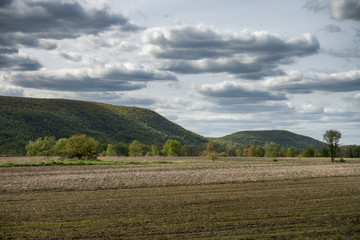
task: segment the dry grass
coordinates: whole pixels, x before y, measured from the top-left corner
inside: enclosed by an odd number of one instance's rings
[[[86,190],[131,188],[154,187],[213,184],[236,183],[251,181],[285,180],[294,179],[326,177],[360,176],[360,165],[358,161],[343,163],[331,163],[328,161],[324,162],[317,160],[308,160],[304,161],[292,160],[281,160],[278,162],[267,161],[263,159],[234,159],[230,162],[206,162],[206,159],[196,159],[176,158],[172,161],[181,161],[183,164],[162,164],[140,165],[114,166],[52,166],[30,167],[20,167],[0,168],[0,191],[10,191],[42,189],[75,190]],[[138,158],[137,161],[154,161],[154,158],[144,159]],[[118,158],[118,161],[123,161],[129,158]],[[165,159],[169,162],[169,157]]]

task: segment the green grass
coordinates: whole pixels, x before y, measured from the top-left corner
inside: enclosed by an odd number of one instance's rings
[[[58,160],[53,160],[46,162],[23,163],[11,162],[0,163],[0,167],[20,167],[41,166],[53,166],[62,165],[66,166],[77,165],[141,165],[162,164],[172,164],[181,163],[183,162],[165,161],[159,161],[143,162],[137,161],[139,162],[133,161],[103,161],[95,159],[89,160],[78,160],[60,159],[56,159]]]

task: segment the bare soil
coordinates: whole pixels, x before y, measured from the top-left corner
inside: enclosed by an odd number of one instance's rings
[[[297,239],[360,239],[360,165],[358,160],[332,163],[328,161],[320,162],[314,160],[280,160],[276,162],[245,159],[229,162],[225,161],[212,163],[192,160],[189,164],[183,158],[184,164],[162,164],[119,166],[74,166],[8,167],[0,168],[0,239],[190,239]]]

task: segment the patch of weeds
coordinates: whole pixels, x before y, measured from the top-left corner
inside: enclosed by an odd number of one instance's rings
[[[336,234],[333,238],[335,240],[342,240],[343,239],[341,235],[340,234]]]
[[[278,159],[277,158],[273,158],[272,161],[274,162],[278,162]]]

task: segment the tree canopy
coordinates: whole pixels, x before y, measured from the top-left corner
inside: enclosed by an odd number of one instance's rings
[[[327,130],[323,135],[323,140],[327,143],[329,151],[329,154],[331,158],[332,163],[333,162],[336,156],[336,152],[337,152],[339,146],[339,142],[341,138],[341,133],[340,131],[331,129],[332,130]]]

